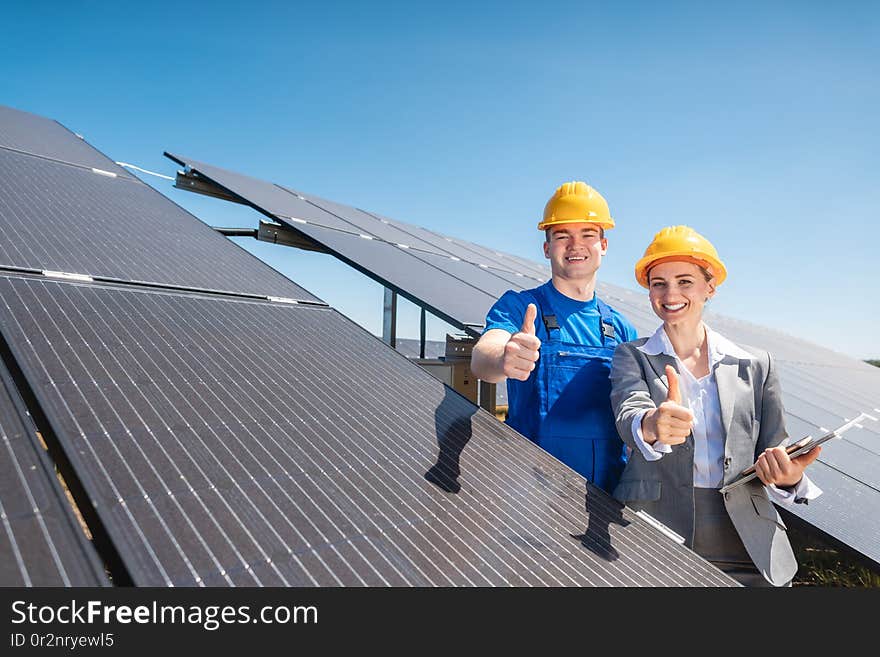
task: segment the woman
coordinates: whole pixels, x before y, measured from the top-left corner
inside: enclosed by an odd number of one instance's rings
[[[788,585],[798,567],[785,528],[769,496],[782,503],[799,503],[816,497],[822,492],[803,475],[804,468],[818,456],[821,447],[792,460],[780,445],[786,436],[778,377],[772,360],[766,351],[740,348],[702,323],[703,307],[726,277],[726,270],[713,245],[688,226],[675,226],[661,229],[636,265],[636,280],[649,291],[652,308],[663,322],[651,338],[620,344],[613,357],[611,399],[619,433],[632,453],[613,495],[633,508],[643,510],[685,538],[685,544],[745,585]],[[719,489],[756,462],[757,478],[722,495]]]

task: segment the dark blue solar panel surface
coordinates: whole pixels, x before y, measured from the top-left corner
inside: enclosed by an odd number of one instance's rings
[[[245,200],[270,216],[323,245],[340,258],[381,283],[396,290],[452,324],[464,328],[483,325],[486,313],[496,299],[508,289],[534,287],[539,280],[517,275],[515,270],[479,256],[467,261],[464,250],[422,240],[428,233],[405,229],[360,210],[314,197],[190,159],[168,154],[176,162],[189,166],[203,177]]]
[[[0,242],[0,266],[64,272],[205,289],[316,300],[314,296],[293,283],[138,180],[106,177],[87,170],[0,149],[0,220],[4,229],[4,237]]]
[[[94,168],[114,173],[119,176],[134,180],[134,176],[101,153],[56,121],[0,105],[0,149],[8,149],[58,161],[85,168]]]

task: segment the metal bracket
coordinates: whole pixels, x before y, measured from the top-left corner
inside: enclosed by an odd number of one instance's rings
[[[285,226],[261,220],[256,233],[257,240],[288,246],[304,250],[325,253],[331,253],[328,249],[297,232]]]
[[[217,198],[228,201],[244,205],[248,204],[233,195],[223,188],[203,178],[197,173],[189,169],[177,171],[174,186],[175,188]]]

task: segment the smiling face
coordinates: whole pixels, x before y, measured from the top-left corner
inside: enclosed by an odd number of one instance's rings
[[[714,279],[707,281],[703,270],[692,262],[672,261],[655,265],[648,272],[649,295],[654,312],[668,326],[682,323],[697,325],[702,319],[703,306],[715,293]]]
[[[556,225],[549,228],[549,238],[544,244],[544,255],[550,260],[552,277],[570,280],[586,280],[593,276],[601,264],[601,260],[607,251],[607,240],[602,237],[600,227],[591,223],[581,222]]]

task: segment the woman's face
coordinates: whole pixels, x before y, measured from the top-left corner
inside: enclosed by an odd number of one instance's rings
[[[657,264],[648,271],[649,294],[653,310],[665,324],[672,325],[683,323],[696,325],[701,320],[704,305],[715,293],[714,282],[707,282],[702,270],[697,265],[690,262],[673,261]]]

